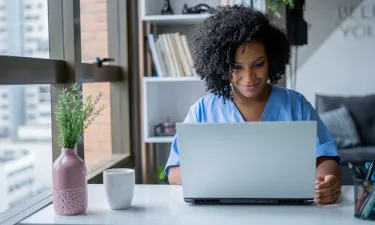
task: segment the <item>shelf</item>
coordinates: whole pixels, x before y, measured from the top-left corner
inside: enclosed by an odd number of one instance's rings
[[[166,24],[170,25],[177,24],[196,24],[204,21],[210,14],[175,14],[173,15],[147,15],[142,18],[142,20],[159,24]]]
[[[173,136],[171,137],[150,137],[145,139],[145,142],[148,143],[172,143],[174,137]]]
[[[162,123],[168,119],[174,122],[180,122],[184,120],[190,108],[198,99],[207,94],[205,83],[198,77],[143,77],[142,84],[142,103],[143,113],[142,117],[143,123],[143,134],[145,142],[160,143],[171,143],[172,138],[168,137],[155,137],[155,126]]]
[[[176,82],[195,81],[199,81],[204,82],[199,78],[201,77],[194,76],[190,76],[188,77],[143,77],[144,81],[147,82]]]

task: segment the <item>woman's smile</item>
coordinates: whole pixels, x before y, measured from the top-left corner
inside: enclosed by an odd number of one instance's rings
[[[256,89],[260,83],[260,80],[257,81],[249,84],[239,84],[239,86],[240,86],[246,90],[247,91],[252,91]]]

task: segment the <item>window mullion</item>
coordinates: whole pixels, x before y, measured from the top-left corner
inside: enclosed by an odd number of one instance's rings
[[[80,0],[48,0],[49,7],[50,51],[50,57],[53,58],[63,59],[67,65],[65,66],[66,82],[64,85],[53,85],[51,89],[52,101],[52,109],[54,109],[59,97],[60,91],[71,86],[71,84],[77,82],[82,71],[81,46],[80,4]],[[56,122],[56,117],[52,111],[52,134],[54,138],[58,135],[58,128]],[[83,140],[78,143],[77,149],[78,155],[84,160],[84,151]],[[59,155],[61,150],[54,140],[53,147],[53,159],[56,159]]]
[[[49,40],[49,46],[50,58],[53,59],[64,59],[64,55],[63,30],[63,19],[62,4],[62,0],[48,0],[48,18]]]
[[[64,50],[63,48],[64,60],[66,61],[68,70],[68,83],[73,83],[80,79],[76,79],[78,78],[82,71],[81,41],[81,30],[80,7],[80,0],[62,0],[63,26],[63,40]]]
[[[79,75],[82,74],[82,68],[81,43],[81,30],[80,7],[80,0],[62,0],[63,6],[63,33],[64,55],[64,59],[67,63],[68,77],[68,89],[72,83],[76,83],[79,79]],[[80,157],[84,160],[84,139],[83,135],[81,141],[77,145],[77,152]]]
[[[13,85],[36,84],[52,84],[61,83],[65,81],[65,62],[61,60],[42,59],[36,58],[21,57],[11,56],[0,56],[0,85]]]
[[[86,83],[99,82],[114,82],[121,81],[123,80],[123,76],[122,72],[121,67],[120,67],[116,65],[103,65],[100,67],[98,67],[94,64],[82,63],[82,72],[80,76],[80,80],[78,82]]]
[[[120,66],[120,74],[122,82],[110,82],[110,96],[111,118],[121,118],[120,120],[112,119],[111,122],[112,154],[130,154],[130,126],[129,103],[129,82],[127,78],[128,72],[128,58],[127,53],[128,49],[127,22],[127,1],[119,0],[107,0],[107,16],[108,38],[108,56],[116,60],[110,64]]]
[[[48,0],[48,16],[49,38],[49,44],[50,58],[64,59],[63,26],[62,0]],[[56,117],[53,109],[55,109],[58,100],[59,94],[63,89],[65,85],[63,84],[55,84],[51,86],[51,119],[52,137],[58,137],[59,131],[56,121]],[[52,145],[52,159],[53,161],[59,157],[61,149],[53,138]],[[67,71],[64,72],[67,74]]]

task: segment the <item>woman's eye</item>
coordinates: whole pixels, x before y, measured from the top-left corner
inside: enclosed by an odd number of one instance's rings
[[[264,67],[262,66],[266,63],[264,62],[260,62],[262,63],[258,63],[254,65],[255,68],[259,68]]]
[[[238,65],[234,65],[233,68],[233,70],[239,70],[243,67],[239,65]]]

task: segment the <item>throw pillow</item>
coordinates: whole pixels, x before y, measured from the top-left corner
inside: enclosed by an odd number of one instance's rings
[[[341,107],[336,109],[325,112],[320,114],[321,119],[336,142],[338,148],[347,148],[357,146],[361,144],[361,142],[354,122],[348,110],[345,106],[341,106]]]

